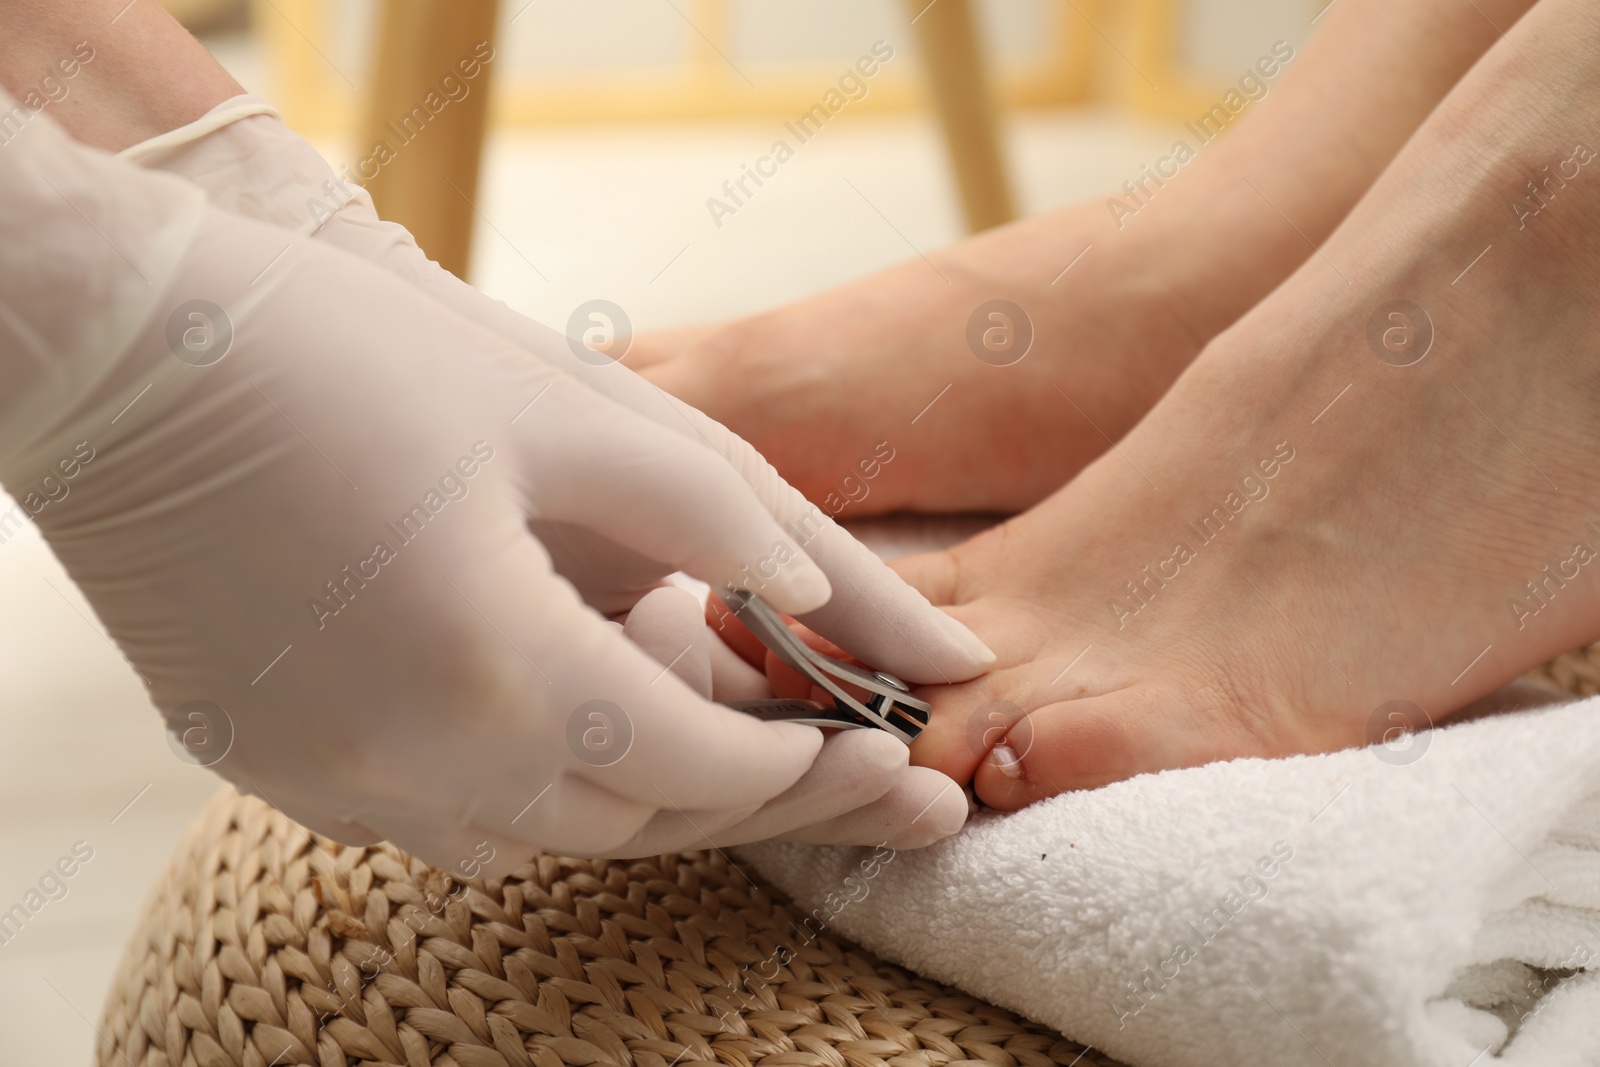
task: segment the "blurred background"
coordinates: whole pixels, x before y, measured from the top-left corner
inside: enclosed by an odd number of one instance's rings
[[[601,295],[621,305],[639,328],[731,315],[799,296],[912,254],[959,238],[969,227],[956,162],[967,164],[986,210],[978,225],[1116,190],[1278,39],[1302,40],[1319,0],[567,0],[217,0],[172,0],[246,86],[280,106],[290,126],[314,138],[333,162],[358,170],[380,137],[395,145],[396,157],[369,186],[384,213],[410,225],[433,256],[516,308],[559,326],[578,302]],[[879,40],[895,54],[814,141],[739,213],[716,227],[706,201],[786,134],[783,124],[805,113]],[[408,113],[461,56],[489,38],[495,54],[460,105],[451,104],[404,150],[386,127]],[[482,123],[482,172],[475,167],[473,123]],[[847,177],[889,220],[878,219],[842,179]],[[953,112],[958,151],[942,136]],[[940,90],[955,103],[939,109]]]
[[[638,330],[741,315],[831,286],[1004,220],[1116,192],[1280,39],[1300,46],[1324,0],[660,0],[165,0],[246,87],[270,101],[340,169],[365,176],[381,211],[413,227],[428,252],[494,296],[560,330],[578,303],[601,297],[622,306]],[[7,691],[0,726],[0,913],[22,900],[50,865],[84,841],[94,856],[20,931],[0,934],[0,1062],[87,1063],[106,987],[138,912],[190,817],[219,781],[175,756],[134,675],[31,527],[0,533],[0,648]],[[804,144],[785,124],[845,98],[826,95],[881,40],[894,52]],[[724,189],[783,138],[796,152],[737,204]],[[483,41],[494,54],[471,79],[456,65]],[[707,201],[714,196],[735,210],[715,216]],[[394,158],[379,163],[376,142],[388,141]]]

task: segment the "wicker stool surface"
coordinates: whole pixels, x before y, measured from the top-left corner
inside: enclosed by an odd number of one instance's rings
[[[718,851],[675,854],[637,861],[581,860],[542,854],[503,881],[460,882],[389,845],[350,848],[312,835],[265,803],[225,788],[210,801],[186,835],[148,905],[108,995],[97,1056],[100,1067],[271,1067],[281,1065],[397,1064],[406,1067],[668,1067],[712,1062],[734,1067],[1118,1067],[1112,1060],[1033,1022],[881,961],[825,929],[813,937],[791,905]],[[1600,689],[1600,646],[1590,646],[1535,672],[1535,680],[1585,695]]]

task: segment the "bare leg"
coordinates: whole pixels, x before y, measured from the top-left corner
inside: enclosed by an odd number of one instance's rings
[[[1147,771],[1240,756],[1318,751],[1375,741],[1398,721],[1441,720],[1554,655],[1600,636],[1600,466],[1600,12],[1585,0],[1542,0],[1451,92],[1335,234],[1284,285],[1214,341],[1121,445],[1037,508],[949,553],[908,560],[902,569],[938,603],[950,605],[1001,657],[995,674],[936,694],[935,723],[916,755],[959,778],[975,774],[979,796],[1001,808]]]
[[[1132,218],[1097,200],[1010,225],[929,256],[939,273],[918,259],[782,309],[713,330],[638,340],[630,364],[747,437],[819,504],[881,440],[897,453],[850,515],[892,510],[1020,509],[1043,498],[1129,430],[1208,341],[1278,285],[1332,230],[1433,107],[1481,54],[1526,10],[1531,0],[1339,0],[1320,22],[1315,40],[1265,82],[1269,91],[1219,140],[1204,146],[1185,133],[1197,156],[1161,186],[1147,181],[1148,199]],[[981,303],[1006,298],[1026,310],[1037,332],[1032,351],[1018,364],[998,368],[976,359],[966,339],[969,318]],[[925,417],[910,422],[947,385],[952,386]]]

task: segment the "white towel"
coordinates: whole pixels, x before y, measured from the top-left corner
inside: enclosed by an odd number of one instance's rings
[[[981,814],[959,836],[917,853],[763,843],[739,854],[816,918],[887,959],[1038,1020],[1137,1067],[1366,1067],[1600,1064],[1600,698],[1474,721],[1414,736],[1400,763],[1393,750],[1369,749],[1270,761],[1250,759],[1140,777],[1093,791],[1063,795],[1011,815]]]

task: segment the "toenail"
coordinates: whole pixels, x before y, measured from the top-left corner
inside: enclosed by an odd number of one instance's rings
[[[991,752],[991,757],[994,763],[1003,775],[1012,780],[1020,780],[1023,775],[1023,771],[1020,760],[1015,751],[1007,742],[1002,742],[994,747]]]

